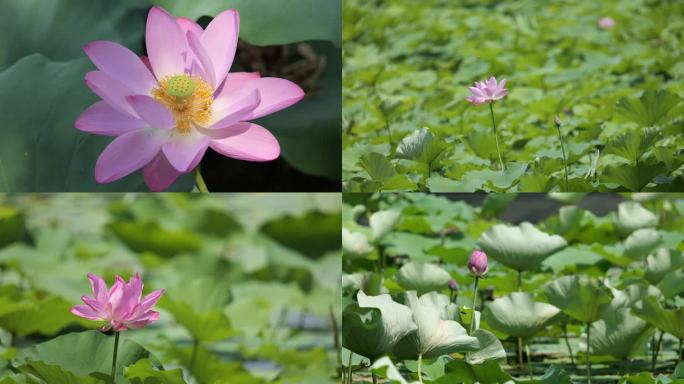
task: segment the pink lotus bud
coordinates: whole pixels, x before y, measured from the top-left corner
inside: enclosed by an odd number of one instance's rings
[[[611,29],[615,26],[615,22],[613,18],[609,17],[603,17],[598,21],[598,25],[600,28],[607,29]]]
[[[560,127],[561,125],[561,121],[559,117],[557,116],[559,115],[555,115],[554,118],[554,122],[557,127]]]
[[[453,278],[448,281],[449,288],[454,291],[457,291],[458,289],[458,285],[455,279],[454,280]]]
[[[480,250],[474,250],[471,255],[468,264],[468,268],[474,276],[478,277],[482,277],[487,273],[488,269],[488,262],[486,253]]]
[[[115,282],[109,290],[102,277],[89,273],[88,275],[93,293],[93,297],[81,296],[85,305],[77,305],[71,308],[71,312],[75,315],[90,320],[106,322],[101,330],[105,331],[112,329],[117,332],[133,328],[141,328],[159,319],[159,312],[151,310],[165,290],[159,289],[142,298],[143,284],[139,273],[132,277],[128,283],[120,276],[116,276]]]

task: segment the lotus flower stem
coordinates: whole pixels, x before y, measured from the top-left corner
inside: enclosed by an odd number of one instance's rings
[[[204,193],[208,193],[209,191],[203,178],[201,174],[199,166],[195,169],[195,182],[197,187],[199,191]]]
[[[385,125],[388,132],[388,135],[390,147],[394,146],[393,145],[392,134],[389,123],[386,116],[385,118]]]
[[[527,355],[528,363],[528,370],[530,379],[533,379],[533,373],[531,359],[531,355],[529,345],[529,343],[526,343],[525,346],[525,350]]]
[[[591,365],[589,349],[590,349],[590,329],[591,323],[587,323],[586,327],[587,333],[586,357],[587,371],[587,384],[591,384]]]
[[[470,328],[470,334],[472,335],[475,330],[475,315],[477,299],[478,291],[477,292],[479,281],[479,277],[475,275],[475,279],[473,291],[473,295],[472,314]]]
[[[352,384],[352,364],[353,352],[350,351],[350,353],[348,361],[348,383],[351,384]]]
[[[501,168],[501,170],[503,173],[505,169],[501,154],[498,138],[497,128],[496,126],[494,114],[493,109],[493,103],[489,103],[490,110],[492,122],[495,138],[495,140],[497,151],[498,156]]]
[[[418,365],[417,372],[418,378],[420,383],[423,384],[422,377],[422,354],[419,354],[418,357]],[[681,346],[681,343],[680,344]]]
[[[568,351],[569,356],[571,360],[572,365],[576,367],[573,354],[569,341],[567,333],[567,324],[563,324],[563,326],[562,328],[565,341]]]
[[[199,340],[195,339],[193,341],[193,346],[190,363],[190,367],[189,367],[191,372],[194,371],[199,345]]]
[[[659,338],[657,344],[655,341],[655,332],[652,338],[653,347],[652,360],[652,371],[655,375],[656,371],[656,368],[657,360],[662,343],[663,337],[664,332],[661,330]]]
[[[683,343],[683,339],[679,339],[679,343],[678,354],[677,364],[678,364],[682,361]]]
[[[115,382],[116,376],[116,363],[118,351],[120,332],[117,332],[119,331],[115,332],[115,343],[114,347],[112,364],[111,373],[111,377]]]
[[[518,337],[517,342],[518,342],[517,346],[518,360],[519,366],[521,370],[524,368],[523,363],[523,351],[522,353],[523,348],[522,337]]]
[[[372,378],[372,380],[373,384],[377,384],[377,377],[375,373],[373,372],[371,372]]]
[[[557,116],[554,117],[554,122],[557,128],[559,138],[561,146],[563,158],[564,167],[565,175],[565,192],[569,191],[568,173],[567,160],[566,153],[564,147],[564,143],[561,131],[561,123]]]

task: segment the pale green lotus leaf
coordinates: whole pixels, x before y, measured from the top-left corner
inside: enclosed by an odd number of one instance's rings
[[[469,335],[465,329],[455,320],[455,314],[449,309],[444,300],[435,296],[444,296],[433,292],[424,295],[419,298],[415,291],[410,291],[405,293],[407,302],[413,313],[413,318],[418,330],[407,335],[395,345],[393,351],[399,358],[415,359],[420,355],[427,358],[435,357],[456,352],[476,351],[481,347],[478,339]]]
[[[584,275],[573,275],[571,276],[564,276],[553,280],[544,287],[544,293],[550,304],[554,305],[559,308],[567,315],[584,323],[590,323],[599,319],[602,309],[612,301],[612,293],[602,283],[597,280]]]
[[[554,322],[559,317],[560,309],[553,305],[539,302],[535,302],[533,294],[525,292],[513,292],[505,296],[497,299],[487,305],[483,315],[490,327],[499,332],[515,337],[530,338]]]
[[[679,339],[684,339],[684,307],[680,307],[675,309],[664,309],[655,297],[647,297],[635,306],[632,311],[637,316],[661,330],[671,334]]]
[[[591,353],[597,355],[608,355],[620,360],[632,358],[641,351],[644,344],[653,331],[653,328],[645,321],[632,315],[629,308],[620,308],[604,311],[600,319],[592,323],[591,327],[590,348]]]
[[[357,295],[358,304],[349,305],[343,312],[342,333],[343,346],[353,352],[373,360],[385,354],[392,349],[399,340],[417,329],[416,325],[413,321],[413,314],[411,308],[393,301],[390,295],[384,294],[376,296],[367,296],[363,291],[359,291]]]
[[[379,211],[372,214],[369,220],[369,223],[372,230],[373,241],[376,242],[387,234],[392,231],[392,230],[400,220],[400,216],[399,212],[391,210],[386,210],[384,211]]]
[[[619,204],[616,217],[615,218],[615,225],[618,232],[621,236],[626,236],[639,229],[646,228],[654,228],[658,223],[658,217],[650,211],[637,202],[633,201],[626,201]]]
[[[345,254],[346,255],[352,258],[362,258],[371,253],[374,249],[367,237],[362,232],[352,232],[346,228],[342,228],[342,248]]]
[[[432,291],[438,291],[448,288],[448,283],[451,278],[450,274],[445,270],[435,264],[420,262],[409,262],[400,268],[395,277],[398,284],[407,290],[414,290],[421,294]]]
[[[652,228],[643,228],[633,231],[622,244],[624,255],[632,259],[642,259],[645,257],[660,245],[662,240],[661,234],[656,230]]]
[[[472,335],[479,340],[480,346],[477,351],[467,353],[465,361],[470,364],[481,364],[488,360],[492,360],[502,362],[506,362],[506,352],[501,342],[495,335],[488,331],[483,329],[477,329]]]
[[[410,384],[414,384],[418,383],[417,381],[409,383],[406,379],[404,379],[395,365],[389,357],[385,356],[375,361],[370,367],[371,371],[375,373],[379,377],[387,379],[389,383]]]
[[[567,246],[567,242],[563,237],[556,235],[550,235],[537,229],[532,223],[524,222],[517,226],[511,226],[503,224],[496,225],[482,234],[478,241],[479,247],[495,260],[518,271],[534,270],[548,257]]]
[[[652,284],[657,284],[663,280],[668,273],[684,265],[684,258],[680,252],[661,247],[652,252],[646,259],[646,269],[644,277],[647,280]]]

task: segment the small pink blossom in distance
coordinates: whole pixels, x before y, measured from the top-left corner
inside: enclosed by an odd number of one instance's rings
[[[455,279],[454,280],[453,278],[448,281],[448,285],[451,290],[456,291],[458,290],[458,285]]]
[[[503,79],[499,84],[495,77],[491,76],[488,80],[480,82],[475,82],[475,86],[468,88],[471,95],[466,98],[469,102],[475,105],[479,105],[492,102],[503,98],[508,92],[505,87],[507,79]]]
[[[468,264],[468,268],[473,275],[477,277],[482,277],[487,273],[488,269],[488,261],[487,256],[485,252],[481,250],[474,250],[470,256]]]
[[[599,18],[598,25],[599,27],[605,29],[611,29],[615,26],[615,22],[613,18],[609,17],[604,17],[600,19]]]
[[[117,332],[129,329],[141,328],[159,319],[159,312],[151,310],[165,290],[159,289],[142,298],[143,284],[139,273],[132,277],[128,283],[120,276],[116,276],[114,285],[109,289],[102,277],[89,273],[88,275],[93,293],[93,297],[85,296],[81,298],[86,305],[77,305],[71,308],[71,314],[90,320],[107,322],[100,330],[105,331],[112,329]]]
[[[281,154],[278,140],[265,128],[249,121],[271,114],[295,104],[304,97],[303,89],[288,80],[272,77],[261,77],[259,73],[229,72],[235,57],[240,23],[239,13],[233,9],[219,13],[205,29],[189,18],[176,18],[160,7],[152,7],[148,14],[145,36],[147,57],[140,57],[122,45],[107,41],[93,41],[83,48],[97,69],[86,74],[85,84],[102,99],[85,110],[75,122],[76,129],[96,135],[115,137],[98,158],[95,167],[95,180],[100,183],[110,183],[141,169],[146,183],[152,191],[162,191],[171,186],[178,177],[195,169],[209,147],[227,157],[246,161],[259,162],[274,160]]]

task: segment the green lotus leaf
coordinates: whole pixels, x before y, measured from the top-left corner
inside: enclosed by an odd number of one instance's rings
[[[681,102],[681,98],[677,95],[663,90],[647,90],[638,99],[632,98],[621,98],[617,103],[616,108],[616,112],[624,118],[637,123],[641,126],[646,127],[654,125],[660,121],[674,107]]]
[[[386,356],[379,359],[372,364],[370,368],[377,376],[387,379],[389,383],[409,384],[409,382],[404,379],[397,368],[389,357]]]
[[[467,331],[455,320],[457,312],[451,309],[453,304],[449,304],[448,298],[433,291],[418,298],[416,291],[407,291],[406,296],[407,304],[411,308],[417,329],[400,340],[392,350],[399,358],[416,359],[420,355],[427,358],[435,357],[456,352],[477,351],[480,347],[480,342],[477,338],[468,335]]]
[[[400,268],[395,277],[400,286],[408,290],[413,290],[421,294],[432,291],[439,291],[445,289],[449,280],[451,279],[451,275],[445,270],[435,264],[420,262],[409,262]]]
[[[111,369],[111,365],[114,347],[114,338],[95,330],[78,333],[70,333],[33,346],[23,350],[18,354],[16,361],[20,364],[29,364],[36,361],[41,361],[46,364],[60,366],[63,371],[71,373],[76,376],[96,376],[104,374],[109,376]],[[117,358],[117,365],[118,375],[122,374],[123,368],[145,358],[154,358],[148,351],[135,342],[127,338],[125,332],[120,342]]]
[[[342,247],[345,255],[352,258],[362,258],[371,253],[374,249],[367,237],[362,232],[352,232],[346,228],[342,228]]]
[[[559,235],[550,235],[539,230],[532,223],[524,222],[517,226],[511,226],[503,224],[498,224],[483,233],[478,240],[478,245],[492,258],[505,265],[518,271],[534,270],[548,257],[567,246],[566,240]]]
[[[547,284],[544,288],[544,293],[547,298],[549,303],[559,308],[566,314],[584,323],[590,323],[597,320],[600,316],[602,309],[612,301],[612,293],[599,281],[584,275],[573,275],[571,276],[564,276],[556,279]]]
[[[183,373],[182,369],[175,369],[166,371],[157,369],[148,359],[142,359],[134,364],[129,366],[124,369],[124,377],[130,379],[132,384],[145,384],[149,383],[162,384],[186,384],[186,382],[183,378]]]
[[[70,372],[63,369],[58,365],[51,365],[41,361],[30,361],[18,368],[29,377],[42,380],[41,382],[48,383],[73,384],[101,384],[105,382],[100,379],[89,376],[78,376]],[[16,381],[11,381],[11,383],[16,383]],[[26,383],[26,381],[22,381],[22,383]]]
[[[646,209],[640,204],[634,201],[627,201],[619,204],[616,218],[615,219],[615,224],[618,231],[622,236],[626,236],[639,229],[644,228],[655,228],[658,222],[658,217],[650,211]]]
[[[411,309],[405,305],[394,302],[390,296],[386,294],[375,296],[367,296],[363,291],[359,291],[357,295],[358,304],[351,304],[343,311],[342,334],[343,346],[355,353],[373,360],[389,352],[399,340],[417,329],[416,324],[414,323]]]
[[[644,277],[647,280],[652,284],[657,284],[663,280],[668,273],[684,265],[684,258],[680,252],[674,250],[670,250],[666,248],[659,248],[646,257],[646,269]]]
[[[672,298],[681,293],[684,292],[684,268],[676,269],[666,274],[660,282],[656,286],[658,290],[662,293],[663,297],[668,299]]]
[[[640,353],[644,344],[654,329],[645,321],[632,315],[629,308],[620,308],[604,311],[600,319],[592,323],[591,328],[590,349],[592,354],[599,355],[608,355],[620,360],[629,359]]]
[[[642,259],[645,257],[661,244],[662,237],[658,231],[652,228],[644,228],[633,231],[622,244],[624,255],[632,259]]]
[[[478,339],[480,346],[477,351],[467,353],[465,361],[470,364],[481,364],[487,361],[492,360],[501,362],[505,362],[506,358],[506,352],[501,342],[495,335],[488,331],[483,329],[478,329],[471,335]]]
[[[680,307],[676,309],[664,309],[655,297],[648,297],[643,299],[640,303],[636,304],[632,310],[634,314],[657,328],[671,334],[679,339],[684,339],[684,307]]]
[[[387,156],[376,152],[371,152],[361,156],[359,163],[362,168],[368,173],[372,180],[382,183],[396,175],[396,172],[392,164]]]
[[[483,314],[487,324],[495,330],[514,337],[530,338],[558,319],[560,309],[552,305],[539,302],[535,302],[533,294],[524,292],[513,292],[505,296],[497,299],[487,305]]]
[[[387,210],[383,211],[379,211],[372,214],[369,220],[370,227],[372,228],[373,241],[376,242],[389,233],[396,225],[400,221],[400,216],[399,212],[391,210]]]
[[[428,128],[423,128],[414,132],[402,139],[397,149],[396,154],[398,158],[416,161],[425,164],[432,164],[442,156],[446,148],[446,144],[433,135]]]

